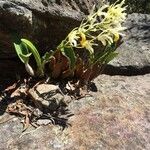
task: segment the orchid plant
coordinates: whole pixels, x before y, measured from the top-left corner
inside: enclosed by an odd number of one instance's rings
[[[26,69],[30,75],[34,76],[36,75],[41,76],[45,76],[45,64],[48,63],[49,69],[49,76],[53,78],[57,78],[59,77],[63,78],[74,77],[79,78],[77,79],[88,81],[94,79],[103,69],[104,65],[108,63],[117,56],[118,53],[115,52],[116,48],[119,46],[121,38],[125,35],[121,32],[126,29],[122,24],[126,18],[126,6],[124,6],[124,0],[119,3],[117,0],[114,4],[110,5],[107,4],[101,7],[97,8],[94,6],[91,12],[81,23],[79,27],[74,28],[60,44],[57,48],[53,53],[46,53],[42,59],[37,50],[33,44],[29,41],[25,39],[22,39],[20,44],[14,44],[17,53],[22,62],[25,64]],[[32,53],[33,54],[37,64],[37,69],[36,73],[29,64],[29,59]],[[82,55],[86,55],[86,59],[84,56]]]

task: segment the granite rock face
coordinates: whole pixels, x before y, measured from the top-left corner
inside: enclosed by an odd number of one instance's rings
[[[122,149],[149,150],[150,148],[150,85],[150,74],[142,76],[134,76],[130,77],[102,75],[98,77],[95,81],[97,89],[97,92],[91,92],[92,96],[83,98],[79,100],[72,100],[68,106],[68,108],[74,115],[70,117],[68,121],[71,125],[62,130],[60,126],[53,125],[40,127],[35,130],[32,128],[28,129],[26,132],[22,133],[22,126],[19,122],[19,119],[14,118],[9,120],[10,121],[4,122],[10,117],[6,114],[0,116],[0,150],[8,150],[17,149],[28,150],[26,149],[39,150],[43,149],[46,150],[56,150],[60,149],[65,150],[71,149],[76,150],[83,149],[84,150],[114,149],[118,150]]]

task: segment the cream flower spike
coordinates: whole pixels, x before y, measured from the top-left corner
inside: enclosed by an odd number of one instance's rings
[[[126,17],[127,14],[125,13],[126,7],[125,5],[124,7],[125,0],[122,0],[119,4],[119,0],[114,3],[115,4],[109,5],[107,5],[107,4],[101,7],[100,7],[96,10],[95,6],[93,6],[93,8],[91,12],[87,17],[87,19],[85,19],[81,22],[80,26],[74,29],[69,33],[67,37],[64,41],[64,46],[70,47],[81,48],[86,48],[90,53],[94,53],[93,47],[94,45],[98,45],[98,41],[99,41],[105,46],[108,44],[112,44],[113,42],[117,42],[123,34],[121,33],[124,29],[125,31],[125,27],[122,27],[122,23],[125,21]]]

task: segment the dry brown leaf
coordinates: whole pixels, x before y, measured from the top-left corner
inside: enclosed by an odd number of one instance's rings
[[[29,127],[30,123],[29,114],[27,110],[26,113],[25,118],[23,124],[24,125],[23,130],[24,131]]]

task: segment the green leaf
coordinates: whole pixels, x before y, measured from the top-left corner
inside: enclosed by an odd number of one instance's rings
[[[110,53],[109,53],[105,59],[105,64],[109,63],[109,62],[115,58],[118,54],[119,53],[112,52]]]
[[[63,47],[61,50],[62,54],[67,57],[67,58],[69,61],[70,70],[71,68],[72,70],[75,66],[76,61],[76,57],[74,51],[72,47],[66,48],[68,47]]]
[[[43,69],[44,71],[41,58],[39,53],[35,46],[28,40],[26,39],[21,39],[22,43],[26,45],[28,49],[32,52],[36,61],[39,74],[42,76],[43,76],[44,72],[43,73]]]
[[[37,63],[38,64],[42,63],[41,62],[41,58],[39,53],[36,48],[30,41],[25,39],[21,39],[22,42],[27,45],[28,48],[30,49],[34,56]]]
[[[51,52],[46,52],[42,58],[42,63],[43,69],[45,66],[45,64],[49,62],[52,55],[53,55],[53,51],[49,51]]]
[[[46,52],[42,58],[42,61],[47,61],[45,62],[49,61],[51,56],[52,56],[53,52],[51,50],[50,52]]]
[[[19,44],[14,43],[14,46],[17,54],[20,59],[24,64],[25,62],[24,61],[20,56],[21,53],[22,55],[22,50]]]
[[[108,55],[112,55],[112,52],[113,54],[116,49],[116,47],[115,43],[110,44],[112,45],[107,45],[104,50],[105,51],[100,52],[94,56],[94,60],[93,63],[99,62],[103,63],[107,63],[111,61],[113,59],[113,55],[112,58],[111,60],[108,59],[107,61],[107,57],[111,57]],[[118,56],[117,55],[117,54],[118,53],[114,54],[114,57]]]
[[[29,53],[24,44],[20,43],[22,44],[18,44],[14,43],[15,49],[18,56],[22,62],[26,64],[27,62],[28,64],[29,58],[30,57],[32,53]]]
[[[94,56],[94,61],[93,62],[95,63],[99,61],[100,61],[101,58],[105,56],[103,55],[107,54],[105,52],[101,52],[97,54]]]
[[[25,64],[29,62],[29,58],[32,54],[33,53],[29,53],[25,55],[26,54],[22,54],[20,53],[19,55],[22,60],[24,60],[24,62]]]

